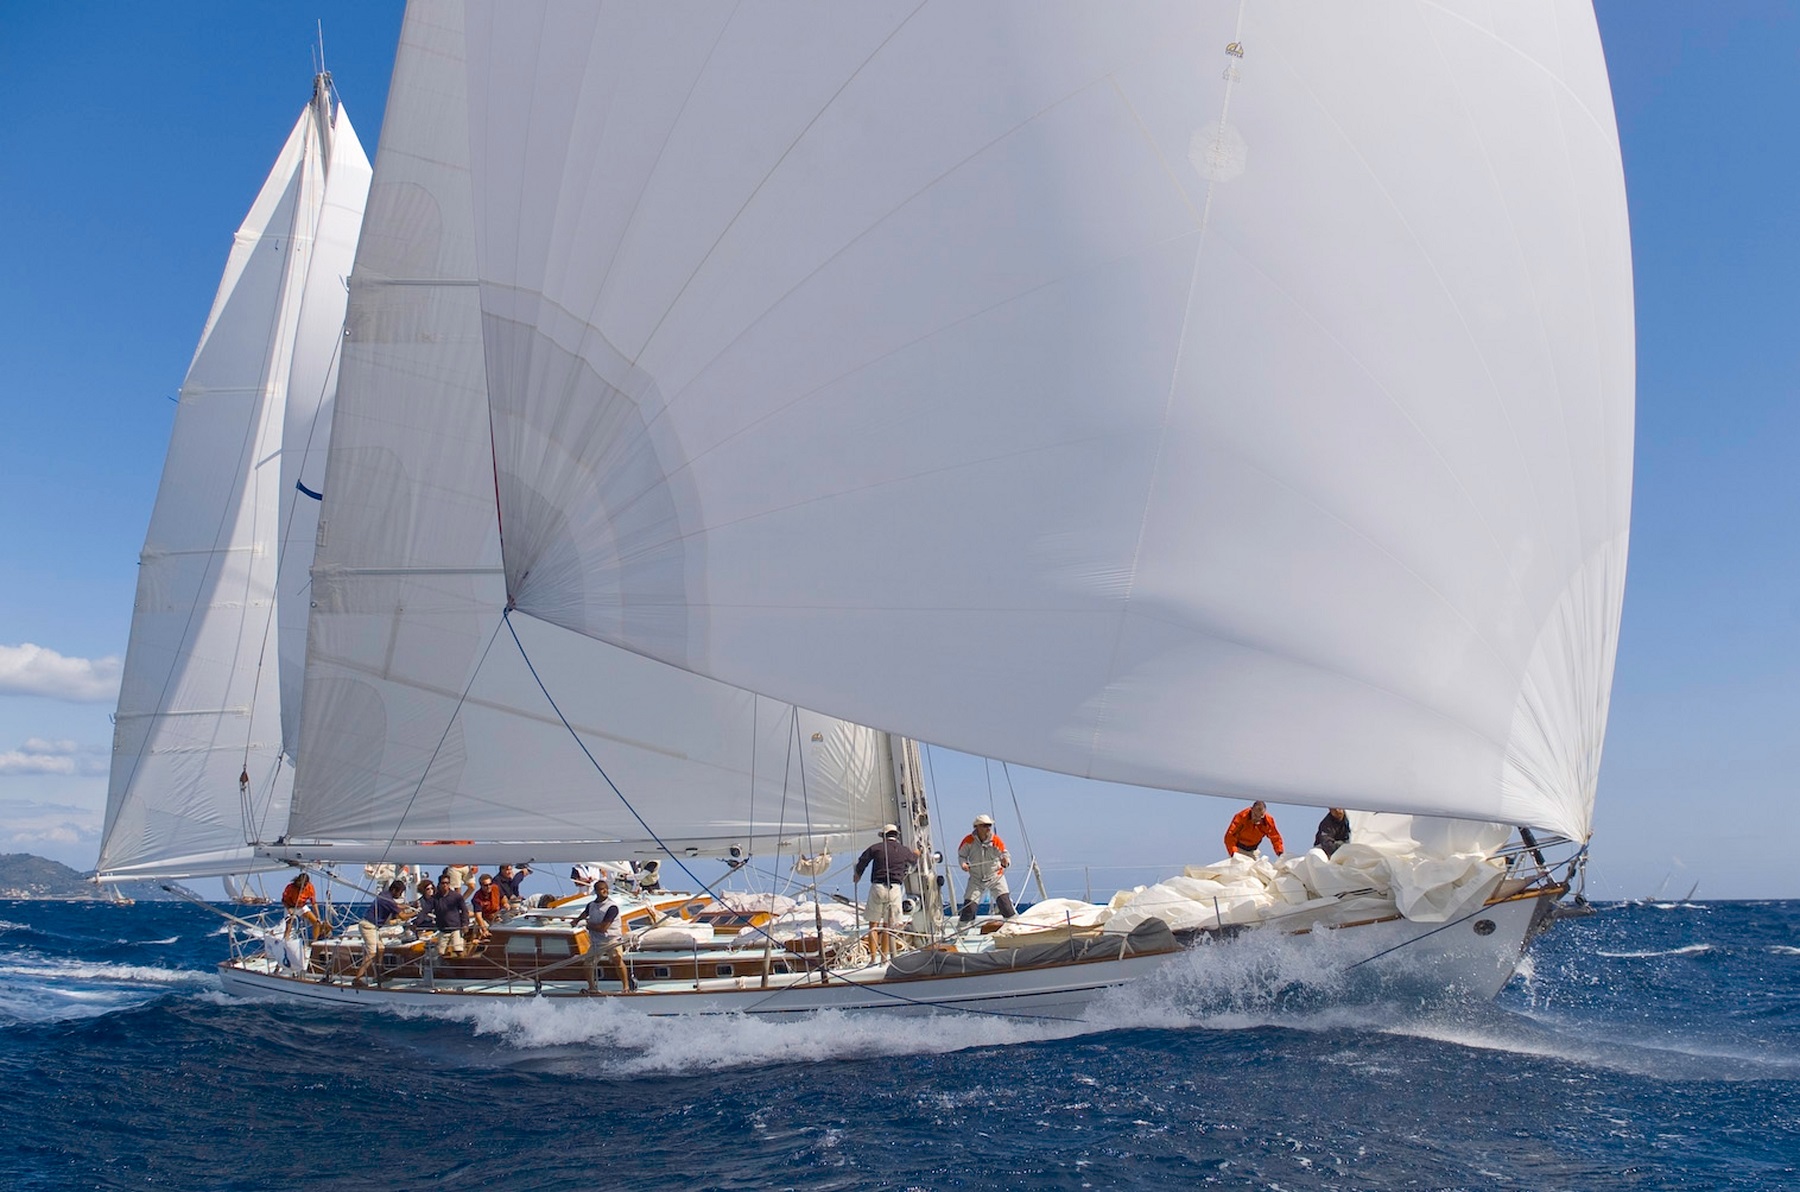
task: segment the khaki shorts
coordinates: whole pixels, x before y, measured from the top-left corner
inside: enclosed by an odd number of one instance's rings
[[[373,922],[365,919],[358,922],[358,926],[364,945],[366,955],[373,955],[381,952],[381,946],[379,930]]]
[[[886,926],[897,925],[902,921],[904,894],[903,884],[872,883],[866,906],[867,919],[871,926]]]

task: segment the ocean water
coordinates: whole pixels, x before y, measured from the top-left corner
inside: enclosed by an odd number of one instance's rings
[[[515,1002],[466,1015],[319,1010],[227,997],[212,974],[225,946],[216,917],[190,904],[0,904],[0,1188],[735,1188],[1254,1187],[1283,1188],[1800,1188],[1800,902],[1631,905],[1555,925],[1496,1003],[1458,1006],[1346,1006],[1292,951],[1252,937],[1186,958],[1157,980],[1116,993],[1079,1026],[988,1017],[645,1020],[618,1006]]]

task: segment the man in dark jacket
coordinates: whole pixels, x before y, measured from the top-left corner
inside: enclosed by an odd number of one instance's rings
[[[1321,820],[1316,833],[1313,847],[1320,849],[1329,857],[1335,854],[1339,847],[1350,840],[1351,831],[1346,812],[1343,808],[1329,808],[1325,817]]]
[[[872,867],[870,892],[866,909],[871,929],[870,942],[872,950],[878,958],[891,957],[895,949],[892,929],[902,922],[905,876],[919,860],[919,853],[900,844],[898,825],[889,824],[883,827],[881,838],[860,855],[853,869],[853,881],[860,881],[864,872]]]
[[[369,913],[361,919],[358,925],[364,946],[362,962],[353,975],[352,985],[361,986],[370,969],[375,965],[382,946],[379,929],[393,922],[403,922],[414,914],[413,909],[401,901],[405,888],[405,882],[394,880],[375,900]]]
[[[444,955],[460,957],[467,951],[462,929],[468,924],[467,903],[462,890],[451,882],[447,874],[439,880],[436,904],[436,914],[440,938],[447,935],[448,943],[440,947]]]
[[[532,872],[529,866],[516,866],[504,863],[500,868],[496,881],[509,906],[516,908],[522,904],[521,885],[523,879]]]

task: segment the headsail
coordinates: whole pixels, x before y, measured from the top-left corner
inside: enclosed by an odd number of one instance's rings
[[[427,855],[433,841],[459,841],[469,855],[583,859],[644,848],[722,852],[737,844],[772,852],[775,841],[871,830],[894,815],[893,772],[881,734],[751,695],[522,615],[507,628],[480,312],[476,288],[460,6],[417,2],[408,7],[353,283],[314,573],[299,776],[286,850],[299,855],[370,859]],[[608,788],[595,763],[615,781],[624,798]]]
[[[247,843],[285,829],[293,772],[283,762],[282,680],[277,659],[278,575],[306,574],[312,536],[288,537],[285,472],[300,461],[287,455],[284,423],[291,394],[315,408],[329,385],[341,335],[345,290],[370,169],[349,121],[320,81],[238,232],[210,316],[189,369],[143,554],[115,729],[107,811],[98,867],[100,879],[240,873],[258,866]]]
[[[1058,3],[616,8],[470,0],[469,108],[477,255],[455,269],[479,290],[485,356],[508,593],[536,617],[737,686],[989,756],[1071,773],[1171,788],[1503,821],[1586,837],[1606,720],[1626,566],[1635,368],[1629,242],[1616,128],[1594,16],[1580,0],[1533,0],[1469,12],[1405,0],[1349,7]]]

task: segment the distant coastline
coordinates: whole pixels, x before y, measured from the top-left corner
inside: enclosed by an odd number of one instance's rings
[[[0,900],[85,901],[118,901],[114,885],[100,886],[91,881],[92,872],[82,873],[54,860],[26,853],[0,854]],[[172,897],[152,882],[118,883],[117,892],[130,900],[163,900]]]

